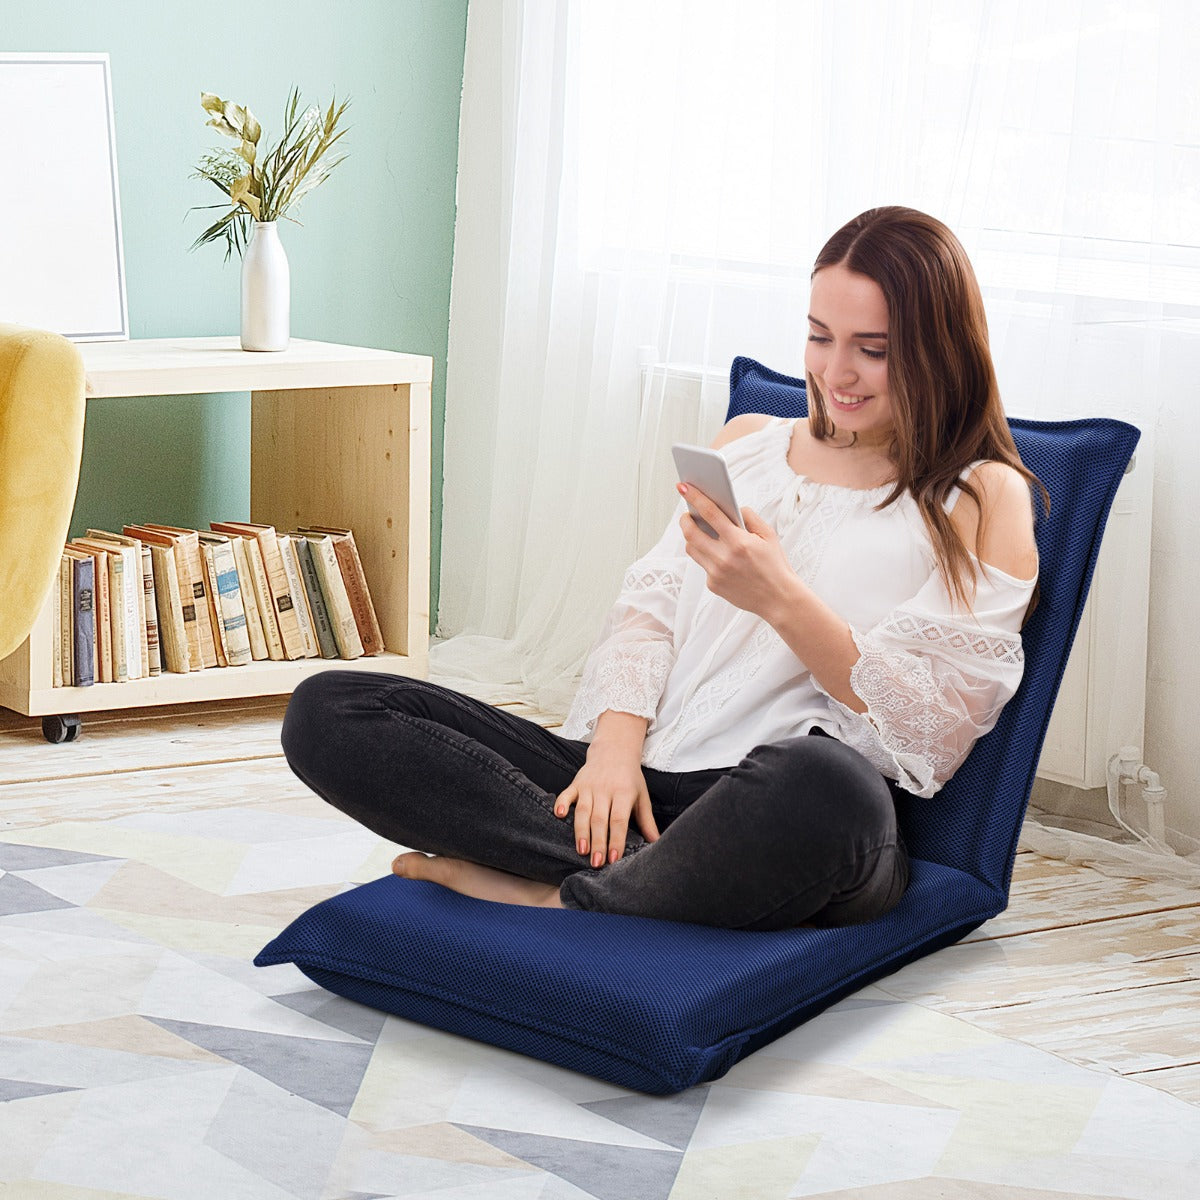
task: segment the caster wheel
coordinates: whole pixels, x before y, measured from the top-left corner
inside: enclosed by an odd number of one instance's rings
[[[43,717],[42,722],[42,728],[43,734],[47,741],[56,744],[77,740],[82,725],[80,717],[76,715],[55,715]]]

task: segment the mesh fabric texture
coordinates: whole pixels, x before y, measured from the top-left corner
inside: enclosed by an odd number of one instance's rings
[[[993,896],[977,881],[951,868],[918,862],[902,904],[877,922],[844,928],[755,933],[572,910],[533,909],[473,900],[428,883],[385,877],[324,901],[300,916],[254,959],[260,967],[290,960],[318,984],[350,999],[463,1035],[538,1057],[640,1091],[664,1095],[722,1075],[743,1055],[779,1036],[840,996],[913,958],[912,948],[951,942],[993,910]]]

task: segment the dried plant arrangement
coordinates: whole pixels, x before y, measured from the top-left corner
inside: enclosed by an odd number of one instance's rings
[[[299,90],[292,88],[285,107],[283,132],[275,146],[260,147],[263,128],[248,108],[206,92],[201,94],[201,104],[210,117],[207,124],[238,144],[234,148],[223,147],[203,154],[192,177],[208,180],[228,196],[228,203],[196,207],[211,209],[225,208],[224,214],[197,237],[192,247],[225,240],[227,261],[235,250],[241,256],[248,243],[252,222],[296,221],[289,213],[307,193],[318,187],[347,156],[332,151],[347,130],[339,127],[349,102],[332,99],[326,111],[314,106],[301,109]]]

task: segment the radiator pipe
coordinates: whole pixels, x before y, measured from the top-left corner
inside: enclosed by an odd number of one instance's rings
[[[1167,795],[1166,789],[1162,786],[1158,775],[1141,761],[1141,749],[1135,746],[1125,746],[1108,760],[1108,795],[1110,812],[1121,827],[1138,840],[1160,853],[1175,855],[1175,850],[1167,843],[1164,811]],[[1128,785],[1139,788],[1147,809],[1147,830],[1143,832],[1133,827],[1125,820],[1122,810],[1122,792]]]

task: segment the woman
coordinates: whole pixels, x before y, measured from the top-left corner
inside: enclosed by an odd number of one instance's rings
[[[893,206],[864,213],[833,235],[814,265],[806,364],[811,412],[807,422],[744,414],[728,423],[713,443],[726,457],[747,528],[736,528],[703,493],[679,489],[720,536],[705,535],[684,506],[659,543],[633,566],[591,656],[562,734],[424,681],[341,670],[312,677],[297,688],[284,721],[283,746],[295,773],[324,798],[387,839],[418,849],[395,859],[395,873],[505,903],[580,908],[755,930],[859,922],[880,915],[897,903],[908,881],[908,861],[894,812],[896,793],[933,796],[995,720],[1023,674],[1019,630],[1035,598],[1037,566],[1029,472],[1021,465],[998,397],[979,288],[961,245],[943,224],[921,213]]]

